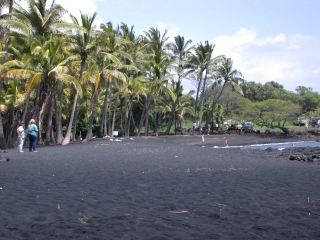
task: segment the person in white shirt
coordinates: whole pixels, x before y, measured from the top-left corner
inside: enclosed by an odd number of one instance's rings
[[[24,123],[25,122],[21,122],[20,121],[19,126],[17,130],[19,141],[19,151],[22,152],[23,152],[23,148],[25,136]]]

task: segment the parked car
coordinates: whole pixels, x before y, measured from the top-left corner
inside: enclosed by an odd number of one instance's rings
[[[177,132],[181,132],[183,134],[186,132],[186,128],[180,127],[176,127],[175,131]]]
[[[211,126],[209,123],[207,127],[206,125],[200,126],[196,126],[195,128],[195,132],[198,132],[200,130],[202,133],[206,133],[210,128],[211,130]],[[188,129],[188,132],[191,132],[193,129],[193,127],[192,127]]]
[[[293,125],[299,126],[303,126],[306,125],[306,124],[308,120],[303,118],[297,118],[294,122],[293,120]]]
[[[244,122],[242,125],[242,130],[244,131],[248,131],[246,132],[251,131],[249,132],[253,131],[253,123],[251,122]]]
[[[310,120],[310,125],[312,125],[312,127],[316,127],[318,122],[320,119],[320,117],[311,117]]]

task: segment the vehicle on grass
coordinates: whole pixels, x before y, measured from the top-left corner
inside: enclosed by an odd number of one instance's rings
[[[206,124],[202,126],[196,126],[195,128],[195,132],[199,132],[200,130],[201,134],[207,134],[208,132],[208,131],[212,130],[211,127],[211,125],[210,124],[206,125]],[[192,126],[191,128],[190,128],[186,131],[191,132],[192,132],[193,128]]]
[[[230,134],[231,132],[235,132],[239,134],[241,134],[241,131],[243,126],[242,124],[237,122],[230,119],[225,122],[224,123],[225,126],[227,130],[227,133]]]
[[[176,127],[175,130],[176,133],[181,133],[182,135],[186,132],[186,128],[180,127]]]
[[[310,124],[313,128],[314,127],[318,126],[318,122],[320,119],[320,117],[311,117],[310,120]]]
[[[245,122],[243,123],[242,124],[242,131],[247,132],[253,132],[253,123],[251,122]]]
[[[198,132],[199,130],[202,131],[202,127],[198,126],[195,126],[194,128],[195,132]],[[191,128],[190,128],[186,131],[191,132],[192,132],[193,128],[192,126]]]
[[[293,125],[299,126],[303,126],[307,124],[306,123],[309,121],[307,119],[303,118],[297,118],[294,122],[293,120]]]

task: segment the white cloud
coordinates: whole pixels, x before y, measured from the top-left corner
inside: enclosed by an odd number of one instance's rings
[[[320,57],[317,51],[320,46],[320,41],[312,36],[298,35],[293,35],[287,36],[282,33],[274,36],[260,37],[255,29],[248,29],[242,28],[232,35],[225,35],[214,38],[209,42],[216,44],[215,51],[216,55],[224,54],[232,59],[234,64],[234,68],[241,71],[245,77],[247,81],[253,81],[263,83],[270,81],[275,81],[283,85],[285,89],[294,91],[297,86],[304,86],[313,88],[316,91],[320,92],[320,74],[318,70],[320,63]]]
[[[95,13],[93,12],[97,11],[96,6],[96,2],[100,0],[76,0],[78,1],[72,0],[55,0],[55,3],[59,4],[69,11],[71,13],[74,15],[76,15],[80,13],[79,9],[80,11],[81,9],[82,13]],[[23,0],[18,2],[18,4],[19,4],[26,9],[28,5],[26,0]],[[51,0],[47,1],[47,6],[50,6],[52,2]]]
[[[56,3],[59,4],[67,10],[79,20],[80,20],[80,18],[81,14],[86,14],[90,17],[93,13],[98,11],[97,10],[96,3],[98,0],[77,0],[75,4],[75,0],[55,0]],[[98,30],[100,25],[103,22],[101,18],[99,18],[99,14],[98,14],[94,22],[94,26],[95,25]],[[69,21],[69,19],[66,15],[66,21]],[[81,9],[81,13],[80,12]]]
[[[76,16],[77,18],[80,17],[80,9],[83,14],[92,14],[97,11],[96,4],[97,0],[76,0],[78,1],[70,0],[56,0],[55,2],[59,4],[69,11],[72,15]]]
[[[76,0],[78,1],[72,0],[55,0],[55,3],[59,4],[78,19],[80,19],[80,9],[83,14],[88,14],[89,16],[95,12],[97,12],[96,2],[101,1],[99,0]],[[23,8],[28,9],[28,5],[26,0],[22,0],[17,3],[23,7]],[[96,19],[98,20],[95,23],[98,27],[102,21],[101,19]],[[48,0],[50,1],[47,1],[47,7],[51,6],[52,1]],[[66,16],[66,20],[69,20],[68,16]]]
[[[174,41],[174,37],[178,35],[178,30],[177,28],[172,26],[168,26],[163,22],[159,21],[158,23],[157,21],[157,27],[161,34],[161,35],[164,34],[165,30],[167,30],[168,31],[166,35],[166,37],[169,37],[167,41],[168,42],[172,42]]]

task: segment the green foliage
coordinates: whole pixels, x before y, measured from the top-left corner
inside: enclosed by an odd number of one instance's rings
[[[272,81],[273,82],[268,82],[264,84],[253,82],[246,82],[240,85],[243,90],[244,96],[253,102],[258,102],[265,101],[269,99],[278,99],[292,102],[300,105],[303,113],[306,113],[310,111],[314,111],[315,109],[320,107],[320,97],[319,93],[313,91],[312,88],[301,86],[297,87],[296,90],[297,93],[292,92],[284,89],[282,85]]]
[[[302,108],[304,113],[311,111],[313,111],[317,109],[320,105],[320,96],[318,93],[314,92],[308,92],[300,96],[299,100],[299,104]]]
[[[277,83],[272,81],[273,82],[268,82],[264,84],[253,82],[244,82],[241,86],[242,89],[245,97],[254,102],[257,101],[264,101],[270,99],[278,99],[281,93],[281,90],[283,90],[283,86]]]
[[[244,119],[255,122],[257,124],[261,127],[265,126],[268,127],[272,127],[276,126],[285,127],[286,122],[293,119],[301,113],[301,109],[299,105],[295,104],[290,101],[286,101],[278,99],[271,99],[261,102],[251,102],[247,99],[242,99],[243,106],[241,108],[241,114],[240,116]]]

